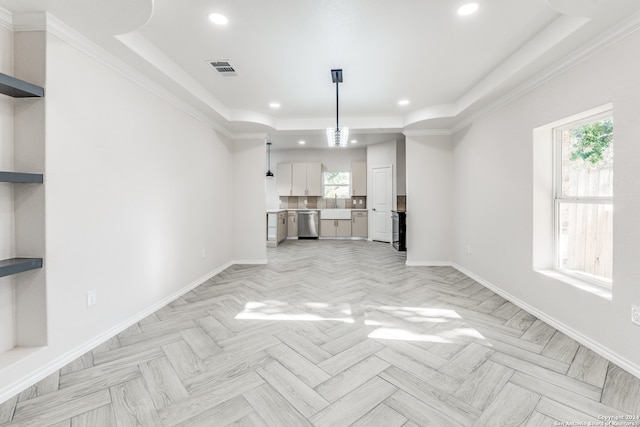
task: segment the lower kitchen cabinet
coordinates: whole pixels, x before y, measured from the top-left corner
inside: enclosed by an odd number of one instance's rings
[[[351,237],[351,220],[321,220],[320,229],[320,237]]]
[[[288,227],[287,224],[287,214],[286,210],[281,212],[267,212],[267,246],[274,247],[278,245],[281,241],[287,238]]]
[[[351,237],[368,238],[368,212],[364,211],[356,211],[351,213],[352,217],[351,232]]]
[[[298,235],[297,212],[293,211],[289,212],[288,213],[288,233],[287,237],[292,238],[294,237],[298,237]]]

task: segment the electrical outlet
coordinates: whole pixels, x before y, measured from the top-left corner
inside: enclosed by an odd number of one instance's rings
[[[96,294],[96,290],[92,290],[87,292],[87,306],[90,307],[94,306],[96,304],[97,300]]]
[[[203,259],[206,258],[206,249],[203,248],[201,252],[201,256]]]
[[[640,307],[634,306],[632,306],[632,322],[638,325],[640,325]]]
[[[466,252],[467,254],[471,254],[471,245],[467,245]]]

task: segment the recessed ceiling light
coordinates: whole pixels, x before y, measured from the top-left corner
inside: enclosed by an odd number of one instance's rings
[[[471,3],[467,3],[459,7],[457,11],[458,15],[463,16],[470,15],[474,13],[478,10],[479,6],[478,3],[473,2]]]
[[[304,140],[300,140],[297,142],[301,145],[307,144],[306,143],[306,141]]]
[[[407,99],[403,99],[399,101],[398,100],[398,105],[403,106],[407,105],[411,102]]]
[[[354,139],[349,142],[352,144],[357,144],[358,142],[358,141]]]
[[[226,25],[228,22],[228,18],[225,16],[221,14],[217,13],[212,13],[210,14],[209,15],[209,19],[214,23],[218,25]]]
[[[271,108],[275,109],[280,108],[280,104],[281,103],[273,102],[269,104],[270,108]]]

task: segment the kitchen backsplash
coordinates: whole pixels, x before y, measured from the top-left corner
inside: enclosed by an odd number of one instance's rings
[[[281,196],[279,208],[282,209],[302,209],[306,208],[313,209],[337,208],[358,209],[366,209],[366,197],[354,197],[345,199],[341,198],[336,200],[334,199],[327,199],[315,196]],[[337,207],[335,205],[337,201]]]
[[[282,209],[328,209],[335,208],[360,209],[367,209],[366,196],[360,197],[355,197],[344,199],[341,198],[336,200],[331,198],[327,199],[316,196],[281,196],[279,199],[279,208]],[[406,195],[398,195],[396,198],[397,211],[406,211]],[[334,205],[337,201],[337,206]]]

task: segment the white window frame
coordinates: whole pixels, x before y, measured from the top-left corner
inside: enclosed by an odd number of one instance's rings
[[[326,194],[325,187],[329,186],[332,187],[347,187],[347,194],[351,195],[352,181],[352,173],[349,171],[324,171],[322,174],[322,190],[323,198],[326,198]],[[325,178],[327,173],[345,173],[349,175],[349,184],[327,184]],[[350,198],[348,196],[343,199]],[[338,198],[344,198],[340,197]]]
[[[562,191],[562,132],[577,127],[590,123],[613,117],[613,110],[611,109],[598,114],[593,115],[569,122],[553,129],[553,184],[554,216],[553,220],[554,238],[554,270],[562,274],[606,289],[611,290],[613,284],[610,280],[583,272],[565,269],[561,267],[560,239],[561,235],[560,212],[561,203],[589,204],[610,204],[613,208],[613,196],[563,196]]]

